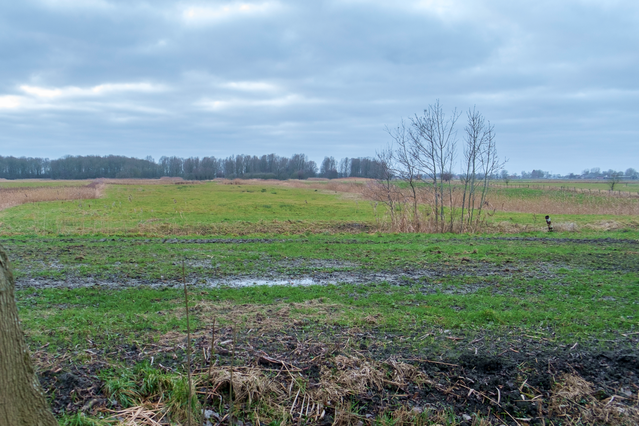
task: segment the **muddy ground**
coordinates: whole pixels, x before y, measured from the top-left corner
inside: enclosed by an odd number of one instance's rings
[[[291,285],[362,284],[386,282],[393,285],[423,284],[423,290],[427,295],[438,291],[449,292],[473,292],[474,288],[456,289],[443,287],[434,282],[443,277],[498,277],[532,279],[556,279],[555,271],[560,268],[573,268],[634,273],[639,272],[639,263],[636,259],[617,255],[613,258],[607,253],[591,253],[587,256],[552,262],[507,260],[501,264],[477,261],[469,257],[461,257],[458,263],[433,263],[423,267],[406,267],[383,270],[363,268],[355,261],[316,259],[262,261],[268,265],[256,274],[246,273],[227,275],[216,273],[217,266],[208,261],[186,259],[187,281],[191,284],[212,288],[221,286],[240,287],[259,285]],[[101,286],[107,288],[121,288],[145,285],[155,288],[181,286],[181,278],[167,279],[146,279],[143,272],[139,278],[115,273],[107,277],[99,277],[78,275],[72,271],[79,266],[73,264],[62,279],[42,278],[41,271],[48,269],[63,269],[66,265],[43,257],[27,261],[21,266],[16,283],[17,289],[32,288],[71,288]],[[220,238],[214,239],[142,239],[120,238],[80,239],[62,238],[51,241],[66,244],[71,249],[79,244],[105,244],[105,252],[118,249],[111,244],[143,246],[147,244],[186,245],[202,246],[287,243],[305,244],[305,239],[267,239],[263,238],[237,239]],[[536,243],[558,245],[585,245],[595,247],[621,247],[634,250],[639,244],[637,239],[597,238],[501,237],[478,237],[474,241]],[[368,244],[377,244],[373,241],[338,239],[324,244],[350,244],[364,247]],[[10,250],[14,249],[19,257],[19,249],[24,250],[24,243],[11,239],[5,239],[0,242]],[[429,240],[430,246],[445,241],[434,238]],[[46,242],[46,238],[40,238],[39,242]],[[113,265],[115,271],[118,265]]]
[[[537,278],[552,279],[558,266],[541,262],[533,265],[513,263],[504,267],[479,262],[465,261],[459,265],[432,265],[427,268],[405,268],[386,271],[375,271],[356,269],[355,263],[332,260],[316,260],[312,261],[294,261],[280,262],[258,275],[248,274],[218,277],[188,276],[187,284],[205,288],[228,287],[246,287],[258,285],[274,285],[297,286],[339,284],[370,284],[387,283],[393,285],[420,285],[424,294],[431,294],[439,292],[454,294],[464,294],[476,291],[482,284],[465,286],[461,288],[449,288],[437,282],[437,278],[452,277],[523,277],[529,279]],[[119,277],[112,279],[68,276],[63,280],[27,276],[16,279],[16,289],[39,288],[76,288],[100,286],[106,288],[124,288],[144,285],[153,288],[180,287],[184,284],[180,280],[161,280],[133,279],[126,277]],[[187,260],[186,267],[201,266]],[[282,267],[290,270],[290,272],[281,272]]]
[[[413,414],[428,411],[454,413],[459,425],[477,424],[478,415],[493,424],[533,425],[552,424],[636,424],[639,419],[639,355],[636,351],[639,335],[617,335],[606,341],[565,345],[537,336],[521,336],[509,334],[466,334],[462,331],[438,330],[421,330],[401,336],[379,332],[326,326],[307,332],[308,324],[294,323],[287,327],[272,323],[234,335],[231,328],[216,330],[212,357],[209,329],[194,332],[194,369],[206,376],[212,359],[216,370],[228,369],[232,363],[239,376],[248,369],[289,387],[291,374],[307,383],[308,396],[329,382],[343,390],[330,403],[324,402],[325,416],[321,419],[293,415],[295,422],[325,424],[344,423],[343,405],[351,407],[349,424],[371,424],[382,415],[403,410]],[[120,409],[119,405],[104,394],[96,372],[109,366],[109,359],[124,360],[130,367],[145,360],[168,372],[183,372],[186,361],[186,337],[176,334],[160,340],[159,344],[137,345],[90,349],[90,360],[82,365],[66,360],[56,360],[42,353],[37,353],[41,381],[51,398],[55,413],[81,411],[98,414]],[[429,335],[449,344],[449,351],[433,353],[427,349],[416,351],[406,342]],[[228,403],[221,407],[218,399],[228,388],[218,382],[216,391],[201,399],[216,413],[228,410]],[[363,371],[370,375],[376,374],[366,369],[381,371],[382,375],[391,379],[379,386],[364,378],[366,390],[358,386],[357,375]],[[412,375],[397,378],[398,364],[416,367]],[[202,384],[199,389],[205,393],[211,389]],[[355,377],[351,383],[343,380],[348,376]],[[295,404],[291,394],[286,404]]]

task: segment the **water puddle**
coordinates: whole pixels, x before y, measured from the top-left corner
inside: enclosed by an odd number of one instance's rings
[[[305,277],[303,278],[277,279],[257,279],[253,278],[245,279],[215,280],[207,280],[206,285],[214,288],[219,287],[234,287],[239,288],[257,286],[306,286],[317,285],[338,284],[338,280],[319,280],[309,277]],[[340,280],[342,284],[345,280]]]

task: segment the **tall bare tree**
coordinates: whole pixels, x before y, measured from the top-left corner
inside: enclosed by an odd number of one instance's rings
[[[434,192],[434,205],[436,226],[440,231],[444,231],[445,223],[445,214],[444,195],[445,189],[443,176],[451,170],[455,159],[456,143],[456,134],[455,125],[460,115],[455,108],[449,117],[447,117],[438,99],[433,105],[429,105],[421,116],[417,115],[412,119],[411,137],[413,145],[413,150],[412,154],[419,170],[432,181]],[[449,181],[450,199],[451,203],[449,207],[453,209],[452,200],[452,185]],[[451,227],[452,225],[452,211],[451,213]]]
[[[57,426],[57,422],[50,411],[39,383],[33,369],[29,354],[20,325],[14,295],[15,284],[7,256],[0,246],[0,425],[15,426]]]
[[[485,204],[490,179],[503,167],[504,163],[499,160],[496,149],[494,127],[480,112],[473,108],[467,112],[467,122],[465,129],[464,159],[463,161],[464,171],[462,175],[463,189],[460,224],[461,232],[477,224],[482,219],[481,215]]]
[[[419,200],[418,194],[419,172],[414,155],[414,146],[405,122],[402,120],[396,128],[386,128],[393,141],[393,146],[389,148],[395,157],[394,172],[398,178],[406,182],[409,187],[412,207],[411,220],[413,231],[420,232],[420,227]]]

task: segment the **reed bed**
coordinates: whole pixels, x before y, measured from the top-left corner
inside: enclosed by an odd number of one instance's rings
[[[105,185],[98,182],[93,182],[85,186],[53,186],[0,188],[0,210],[28,203],[32,203],[61,200],[65,201],[100,198],[103,193]]]
[[[491,188],[514,189],[528,189],[548,191],[569,192],[569,193],[595,195],[612,197],[635,198],[639,198],[639,192],[626,190],[618,190],[584,188],[564,186],[538,185],[510,185],[496,184],[492,183]]]
[[[185,180],[180,177],[163,177],[159,179],[132,179],[128,178],[124,179],[105,179],[107,178],[98,179],[98,182],[106,184],[123,185],[154,185],[187,184],[191,185],[196,184],[201,184],[205,182],[203,181]]]
[[[576,214],[628,216],[639,215],[639,196],[617,195],[593,192],[577,192],[557,190],[551,190],[542,193],[538,196],[532,196],[525,194],[518,195],[509,193],[508,189],[491,188],[488,199],[491,208],[498,211],[543,214]]]

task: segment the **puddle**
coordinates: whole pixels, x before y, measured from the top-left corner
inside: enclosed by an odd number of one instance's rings
[[[216,280],[212,279],[207,281],[205,285],[211,287],[235,287],[239,288],[243,287],[262,286],[307,286],[316,285],[337,284],[337,281],[327,280],[316,280],[307,276],[306,278],[276,279],[242,279],[220,280]]]

